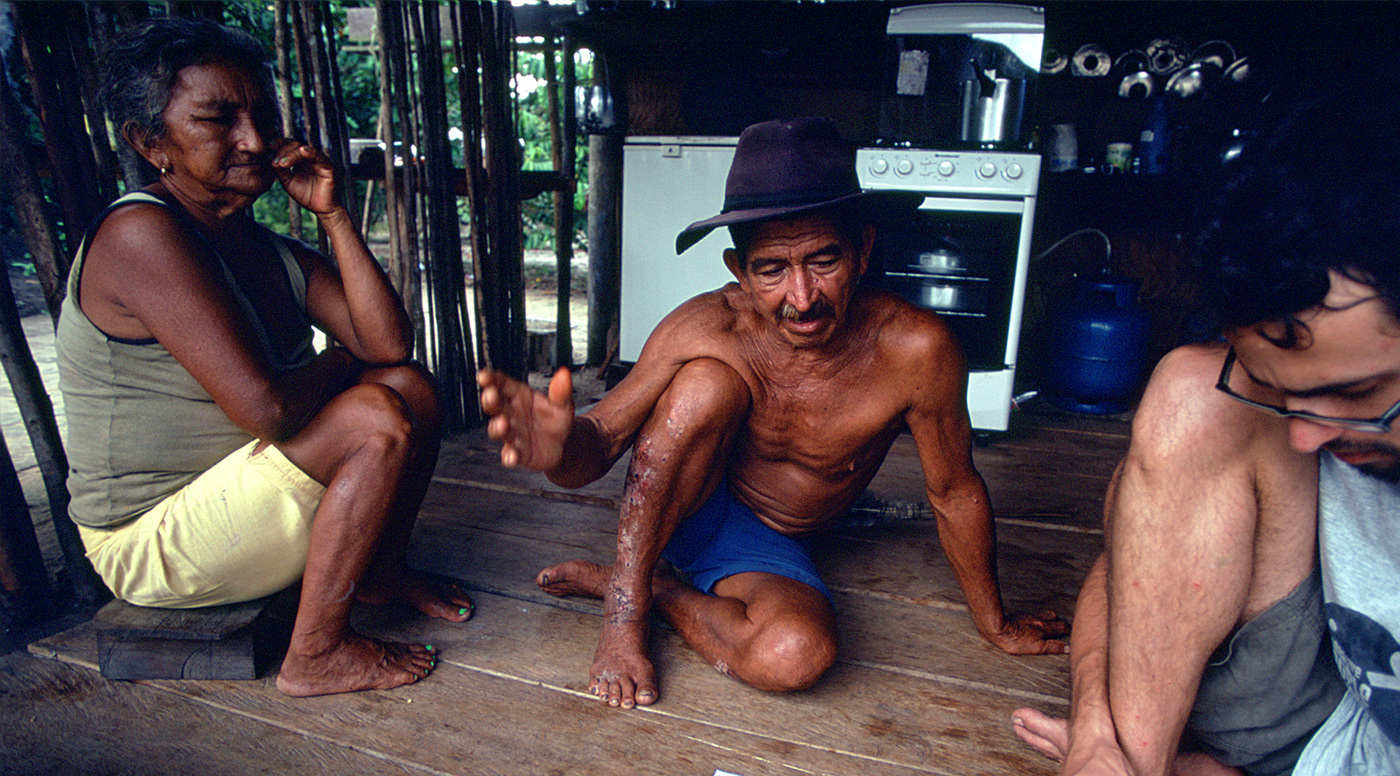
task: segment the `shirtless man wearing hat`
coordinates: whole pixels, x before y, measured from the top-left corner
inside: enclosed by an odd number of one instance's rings
[[[611,568],[576,559],[541,570],[537,582],[552,594],[602,597],[606,613],[590,675],[590,690],[612,706],[649,705],[659,698],[654,668],[647,654],[647,616],[653,604],[715,668],[762,690],[787,691],[810,687],[837,657],[832,600],[807,553],[804,538],[839,521],[876,473],[896,436],[907,427],[915,440],[939,536],[980,634],[1010,653],[1063,653],[1066,626],[1049,613],[1038,619],[1004,614],[996,573],[994,533],[987,491],[971,460],[971,431],[965,404],[966,369],[958,345],[937,315],[884,293],[857,288],[875,239],[871,205],[896,196],[860,192],[852,149],[824,118],[755,124],[741,135],[727,181],[724,213],[689,226],[676,240],[679,254],[717,226],[729,227],[735,245],[723,257],[737,281],[687,301],[658,324],[629,375],[586,414],[575,417],[568,370],[557,371],[545,396],[497,372],[480,373],[481,402],[504,464],[544,471],[555,484],[576,488],[600,478],[629,447],[633,449],[620,516],[616,562]],[[688,578],[688,582],[657,568],[663,556]]]

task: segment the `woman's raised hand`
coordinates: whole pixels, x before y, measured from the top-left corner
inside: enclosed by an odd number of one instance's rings
[[[324,152],[291,139],[283,139],[273,150],[271,165],[278,179],[291,198],[301,206],[320,216],[329,214],[343,207],[340,197],[339,185],[332,164]]]

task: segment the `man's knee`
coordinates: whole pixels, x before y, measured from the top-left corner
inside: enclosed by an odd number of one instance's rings
[[[684,422],[689,426],[707,433],[733,425],[746,414],[750,401],[749,387],[742,377],[728,365],[715,359],[703,358],[688,362],[682,366],[661,396],[653,412],[653,416]]]
[[[795,691],[809,688],[835,663],[837,650],[834,635],[819,623],[799,616],[790,616],[773,621],[762,627],[751,643],[748,658],[750,677],[741,677],[758,688],[775,691]]]

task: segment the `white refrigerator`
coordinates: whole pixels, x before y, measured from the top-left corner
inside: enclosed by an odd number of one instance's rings
[[[665,315],[696,294],[714,289],[734,279],[723,262],[723,250],[731,246],[727,229],[716,229],[679,257],[675,251],[676,235],[689,224],[718,214],[723,205],[725,183],[737,137],[704,137],[650,136],[628,138],[623,150],[623,172],[619,360],[635,363],[648,336]]]

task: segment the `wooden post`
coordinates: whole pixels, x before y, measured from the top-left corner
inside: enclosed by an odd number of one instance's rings
[[[53,407],[23,332],[8,273],[0,272],[0,359],[23,418],[27,432],[42,474],[54,525],[74,598],[79,605],[89,606],[111,597],[86,558],[82,542],[68,512],[69,497],[66,488],[68,465],[55,419]]]
[[[383,179],[386,225],[389,235],[389,253],[386,270],[392,284],[402,297],[406,307],[411,300],[407,296],[404,280],[407,269],[404,261],[402,244],[396,239],[400,216],[396,209],[398,181],[398,171],[395,164],[395,132],[393,118],[392,62],[388,50],[390,46],[402,46],[393,33],[397,28],[398,8],[390,9],[386,0],[376,0],[376,28],[374,32],[374,50],[379,72],[379,112],[376,137],[385,147]],[[415,330],[420,323],[415,320]]]
[[[107,130],[104,106],[98,104],[98,79],[95,64],[102,55],[102,39],[92,31],[84,5],[65,4],[69,21],[63,26],[67,29],[69,49],[73,54],[80,91],[81,103],[93,155],[94,170],[100,190],[100,203],[104,206],[117,198],[117,162]],[[92,48],[89,41],[96,43],[96,53]]]
[[[620,303],[620,227],[622,168],[622,138],[614,134],[594,134],[589,138],[589,183],[588,206],[589,262],[589,299],[588,364],[604,366],[611,357],[617,335],[617,316]]]
[[[39,114],[47,152],[56,183],[56,193],[63,212],[64,234],[70,250],[75,249],[87,225],[103,207],[91,152],[91,143],[83,127],[84,120],[74,66],[66,39],[48,16],[45,6],[35,3],[12,3],[16,27],[31,88]],[[55,265],[40,270],[40,283],[56,283],[45,287],[46,296],[61,300],[63,293],[61,279],[67,276],[68,263],[65,251],[58,251],[51,257]],[[36,261],[50,259],[36,255]]]
[[[297,74],[301,92],[300,99],[304,124],[304,136],[300,138],[305,142],[319,146],[321,142],[321,130],[315,105],[314,90],[310,66],[311,57],[308,37],[310,33],[304,20],[301,2],[291,5],[291,21],[290,25],[297,53]],[[318,244],[323,250],[327,248],[325,237],[318,228]]]
[[[56,324],[64,294],[63,279],[57,269],[64,264],[58,231],[48,212],[39,178],[33,160],[19,131],[20,123],[14,98],[7,85],[9,79],[0,79],[6,82],[0,85],[0,169],[5,169],[8,192],[43,290],[48,311]]]
[[[573,185],[552,192],[555,235],[556,283],[556,317],[554,367],[571,367],[573,362],[570,320],[570,304],[572,267],[573,207]],[[558,69],[555,62],[556,53],[563,57],[565,73],[572,72],[572,57],[566,46],[561,49],[548,47],[544,50],[546,87],[548,91],[548,108],[553,166],[562,181],[573,183],[572,148],[565,149],[566,138],[563,132],[560,109]]]
[[[479,58],[482,21],[477,8],[467,3],[458,3],[457,39],[454,43],[457,54],[459,76],[458,80],[463,136],[463,154],[468,202],[469,234],[473,272],[473,312],[475,316],[475,348],[476,364],[492,365],[486,347],[484,315],[486,309],[484,290],[486,286],[483,258],[488,248],[489,234],[486,225],[486,200],[485,173],[482,156],[482,125]]]
[[[391,238],[398,244],[404,269],[402,294],[419,324],[416,346],[419,357],[427,363],[435,363],[434,340],[428,337],[422,297],[417,219],[417,201],[419,185],[416,160],[409,150],[414,143],[416,124],[411,106],[416,100],[412,98],[412,88],[410,47],[404,22],[407,10],[403,2],[385,2],[380,32],[386,36],[382,49],[389,68],[394,113],[398,116],[400,131],[390,136],[386,164],[393,164],[396,156],[404,159],[404,167],[394,167],[395,184],[392,190],[386,188],[386,210],[392,208],[396,214],[397,225]],[[401,146],[396,148],[392,142],[396,136]],[[391,21],[393,26],[383,26]],[[392,205],[388,199],[392,195]]]
[[[121,127],[112,127],[115,137],[115,154],[125,192],[134,191],[154,182],[157,178],[155,169],[148,163],[121,137]],[[113,36],[113,25],[116,19],[125,17],[130,12],[129,3],[108,4],[104,3],[93,3],[88,5],[92,18],[92,25],[99,59],[110,49]],[[105,115],[106,106],[102,105],[96,116]],[[128,23],[134,23],[134,19],[128,19]]]
[[[345,114],[336,98],[330,71],[332,66],[328,49],[328,41],[332,34],[324,26],[323,2],[304,2],[298,4],[303,18],[309,59],[302,66],[304,71],[309,65],[314,91],[314,106],[320,131],[319,139],[312,141],[325,152],[345,184],[341,194],[348,211],[354,212],[356,198],[348,164],[348,144],[346,139]]]
[[[482,102],[484,138],[487,150],[485,167],[488,205],[488,225],[494,242],[484,258],[487,287],[483,290],[488,301],[486,325],[488,351],[493,367],[520,379],[525,379],[525,325],[522,264],[523,243],[521,232],[518,141],[512,117],[510,79],[513,72],[511,40],[511,7],[507,2],[480,5],[482,24],[481,44]]]
[[[5,630],[13,630],[47,618],[53,610],[53,591],[49,580],[29,509],[5,441],[0,436],[0,586],[4,592],[4,620],[0,622]]]
[[[42,473],[54,525],[64,559],[74,599],[81,604],[94,604],[106,596],[105,588],[93,572],[76,529],[68,514],[67,462],[52,405],[24,335],[7,272],[0,272],[0,360],[3,364]],[[66,261],[60,262],[57,233],[44,208],[42,191],[31,159],[20,140],[12,99],[7,87],[0,88],[0,167],[10,172],[5,179],[31,254],[54,288],[44,287],[52,318],[57,322]],[[57,274],[58,266],[65,267],[64,274]]]
[[[282,129],[285,137],[292,138],[296,136],[295,118],[293,104],[290,48],[293,44],[289,29],[287,0],[274,0],[274,41],[277,71],[276,75],[279,94],[279,103],[282,120]],[[300,241],[303,237],[300,206],[292,198],[288,197],[289,236]]]
[[[443,74],[439,4],[433,0],[428,0],[421,5],[423,30],[419,72],[422,90],[423,128],[423,151],[425,158],[425,187],[427,191],[427,223],[430,249],[429,257],[438,349],[436,370],[448,425],[459,428],[476,419],[476,395],[471,356],[466,346],[462,303],[465,287],[453,165],[447,133],[446,86]]]

